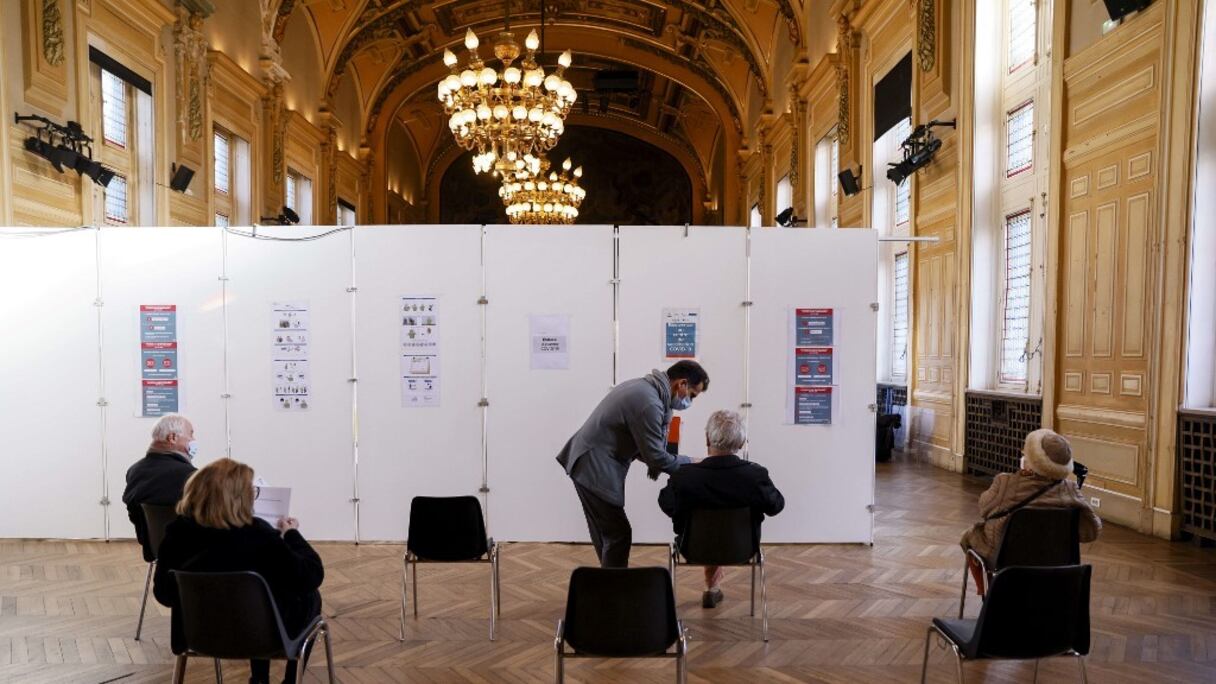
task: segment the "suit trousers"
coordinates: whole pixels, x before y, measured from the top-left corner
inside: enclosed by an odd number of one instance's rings
[[[602,568],[627,568],[632,540],[632,529],[623,507],[613,505],[577,483],[574,484],[586,518],[592,543]]]

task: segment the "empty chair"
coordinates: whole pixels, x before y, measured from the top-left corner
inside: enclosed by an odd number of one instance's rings
[[[401,603],[401,641],[405,639],[406,602],[409,582],[413,583],[413,616],[418,617],[418,589],[416,569],[418,563],[489,562],[491,570],[490,640],[495,640],[497,620],[501,605],[499,586],[499,549],[494,540],[487,537],[481,505],[476,496],[441,497],[419,497],[412,499],[408,534],[403,562],[403,573]]]
[[[929,647],[934,633],[955,653],[958,682],[963,683],[963,661],[983,659],[1034,659],[1036,678],[1039,659],[1060,656],[1078,657],[1082,683],[1087,681],[1084,659],[1090,648],[1089,598],[1092,568],[1086,564],[1054,567],[1009,566],[995,574],[977,619],[950,619],[934,618],[926,636],[921,683],[926,681]]]
[[[677,576],[676,569],[679,564],[694,566],[747,566],[751,567],[750,615],[755,616],[756,573],[759,569],[762,612],[762,636],[764,641],[768,641],[768,618],[763,554],[755,530],[752,510],[746,507],[731,509],[700,509],[692,511],[684,530],[670,546],[669,555],[669,567],[674,592]]]
[[[288,634],[267,583],[259,574],[250,571],[213,573],[174,571],[180,603],[182,633],[185,650],[176,657],[173,684],[183,683],[188,658],[192,656],[214,658],[218,676],[220,659],[306,660],[309,649],[318,637],[324,638],[329,683],[335,682],[330,636],[325,620],[319,615],[297,635]],[[305,663],[301,662],[296,669],[296,683],[304,682]]]
[[[558,623],[554,644],[555,654],[556,680],[559,684],[564,681],[563,665],[566,658],[631,658],[668,657],[677,659],[677,682],[686,682],[687,634],[676,614],[674,594],[669,574],[662,568],[607,568],[581,567],[574,570],[570,579],[565,615]]]
[[[160,545],[165,533],[165,529],[177,516],[175,506],[146,504],[141,504],[147,528],[147,547],[145,551],[145,556],[151,556],[148,566],[148,570],[141,605],[135,640],[140,640],[151,582]]]
[[[1080,561],[1080,543],[1079,539],[1080,509],[1025,507],[1011,513],[998,547],[995,567],[990,568],[986,566],[982,557],[970,548],[965,552],[962,588],[958,617],[963,618],[967,593],[968,575],[967,558],[973,558],[983,571],[989,582],[995,573],[1002,569],[1015,566],[1052,566],[1077,565]]]

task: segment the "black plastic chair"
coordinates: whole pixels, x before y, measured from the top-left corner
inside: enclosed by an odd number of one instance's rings
[[[967,557],[974,558],[984,572],[989,582],[994,574],[1002,569],[1017,566],[1036,566],[1040,567],[1074,565],[1080,564],[1080,544],[1079,537],[1080,509],[1073,508],[1025,507],[1010,514],[998,547],[995,567],[989,569],[980,555],[968,548],[965,553],[962,587],[958,617],[962,618],[964,614],[969,573]]]
[[[751,508],[744,507],[733,509],[705,509],[692,511],[683,532],[669,547],[669,568],[674,592],[676,584],[676,569],[678,565],[697,566],[747,566],[751,567],[750,616],[755,616],[756,573],[759,568],[762,611],[762,639],[768,641],[768,615],[763,551],[753,525]]]
[[[323,617],[319,615],[296,636],[288,635],[267,582],[258,574],[250,571],[216,573],[173,571],[178,590],[185,651],[177,656],[173,684],[183,683],[188,658],[192,656],[216,659],[217,679],[219,675],[219,659],[302,660],[312,642],[323,636],[326,655],[329,683],[335,683],[331,642],[328,627]],[[306,663],[298,662],[296,682],[303,683]]]
[[[444,497],[419,497],[412,498],[409,527],[404,558],[401,603],[401,641],[405,640],[406,599],[408,591],[407,570],[413,584],[413,617],[418,618],[418,589],[416,569],[418,563],[441,563],[488,562],[491,568],[490,640],[495,641],[497,620],[501,607],[501,596],[499,588],[499,548],[493,539],[487,537],[482,509],[478,498],[474,496]]]
[[[164,537],[166,526],[178,517],[174,506],[147,504],[141,504],[147,532],[147,548],[144,556],[150,555],[152,560],[149,562],[135,639],[140,640],[145,616],[150,586],[153,575],[160,544]]]
[[[1051,567],[1011,566],[996,573],[977,619],[950,619],[934,618],[926,636],[921,682],[926,682],[929,647],[935,631],[939,637],[939,645],[953,649],[956,661],[958,682],[963,683],[963,660],[1004,659],[1034,660],[1037,681],[1038,659],[1061,656],[1078,657],[1082,682],[1087,682],[1084,657],[1090,650],[1090,629],[1089,606],[1092,568],[1088,564]]]
[[[683,684],[687,676],[687,633],[676,614],[674,593],[669,574],[661,567],[623,568],[578,567],[571,575],[564,619],[558,621],[554,643],[556,682],[564,682],[564,658],[676,658],[678,683]]]

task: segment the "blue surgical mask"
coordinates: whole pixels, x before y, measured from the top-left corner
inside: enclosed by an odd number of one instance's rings
[[[692,400],[691,396],[680,397],[673,397],[671,404],[671,408],[676,411],[680,411],[688,409],[691,406]]]
[[[199,449],[198,442],[194,440],[190,440],[187,445],[187,454],[192,461],[197,455]]]

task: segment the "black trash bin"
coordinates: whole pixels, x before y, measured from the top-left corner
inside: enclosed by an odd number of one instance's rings
[[[883,414],[878,416],[876,423],[876,461],[881,462],[890,461],[895,443],[894,432],[902,426],[902,419],[900,414]]]

